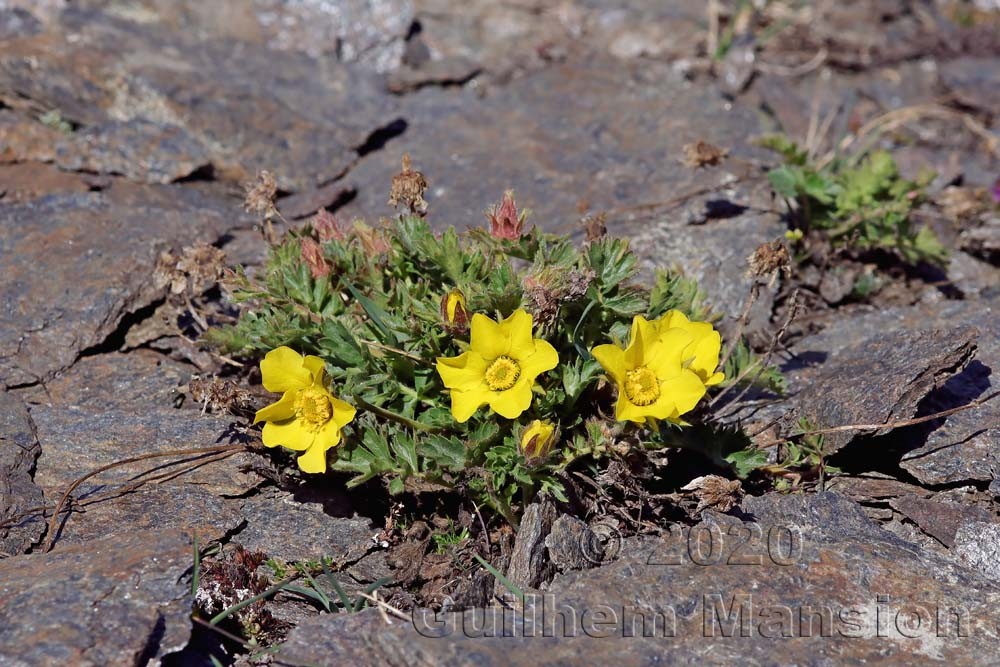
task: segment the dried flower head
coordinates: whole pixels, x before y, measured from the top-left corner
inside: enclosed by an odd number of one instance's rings
[[[154,283],[159,290],[168,286],[172,295],[186,294],[192,296],[202,293],[214,285],[222,277],[225,261],[225,252],[207,243],[197,243],[183,249],[179,257],[168,251],[161,253],[154,274]]]
[[[331,269],[330,265],[325,259],[322,248],[315,240],[309,237],[303,237],[300,239],[301,249],[301,260],[309,267],[311,275],[314,279],[318,279],[326,277],[330,275]]]
[[[715,166],[721,163],[725,159],[729,151],[716,146],[702,140],[697,141],[683,146],[685,164],[690,167],[695,168],[706,166]]]
[[[582,218],[581,223],[585,231],[585,241],[592,242],[600,239],[607,235],[607,229],[606,222],[607,214],[603,212],[586,216]]]
[[[484,213],[490,222],[490,232],[492,236],[499,239],[518,240],[522,237],[524,223],[530,212],[527,208],[519,213],[514,198],[514,190],[506,190],[500,203],[491,207]]]
[[[780,238],[768,243],[761,244],[748,259],[748,273],[751,277],[760,278],[775,275],[779,271],[787,271],[790,266],[790,254],[787,246]]]
[[[206,564],[203,569],[199,586],[194,597],[194,603],[206,616],[211,617],[237,604],[246,602],[267,590],[269,583],[264,574],[257,574],[257,569],[267,560],[263,552],[250,552],[238,543],[233,551],[229,551],[220,559]],[[239,621],[249,636],[269,635],[279,629],[279,624],[265,607],[266,602],[263,598],[248,604],[234,613],[235,618]]]
[[[523,280],[526,296],[531,300],[531,312],[539,326],[545,327],[554,323],[558,316],[560,305],[577,300],[585,294],[595,276],[592,268],[585,271],[574,269],[567,272],[553,268],[545,268]]]
[[[731,480],[715,475],[707,475],[694,479],[680,490],[692,493],[698,501],[696,512],[701,512],[706,509],[712,509],[722,512],[727,512],[740,503],[744,494],[740,480]]]
[[[345,231],[332,213],[325,209],[322,209],[314,215],[310,221],[310,225],[317,239],[320,243],[324,243],[335,240],[340,241],[344,240],[346,236]]]
[[[404,154],[402,158],[402,171],[393,177],[390,192],[388,203],[397,209],[401,203],[409,212],[424,216],[429,206],[423,196],[428,187],[428,183],[422,173],[411,168],[410,154]]]
[[[196,375],[188,382],[188,391],[195,402],[202,404],[202,412],[206,413],[210,409],[214,412],[221,412],[225,411],[236,413],[250,406],[250,397],[249,392],[233,381],[220,379],[216,377],[202,378]]]
[[[265,170],[258,173],[256,180],[244,185],[245,194],[244,205],[245,210],[259,215],[266,218],[272,217],[276,212],[274,204],[277,193],[277,183],[272,173]]]

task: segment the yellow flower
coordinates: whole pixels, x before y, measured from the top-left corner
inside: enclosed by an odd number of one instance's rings
[[[532,316],[522,309],[518,309],[500,324],[479,313],[474,314],[471,321],[470,350],[456,357],[450,358],[440,357],[437,361],[437,370],[445,386],[451,390],[452,414],[458,422],[465,423],[481,405],[488,404],[493,411],[508,419],[515,419],[531,405],[532,387],[537,376],[556,367],[558,363],[558,353],[547,341],[532,338]]]
[[[553,424],[547,421],[535,420],[524,429],[521,437],[520,446],[521,451],[528,463],[539,461],[547,456],[555,443],[555,428]]]
[[[695,371],[684,365],[684,354],[694,340],[691,334],[678,326],[659,333],[655,324],[637,315],[633,321],[630,343],[626,350],[612,344],[596,346],[591,352],[618,387],[619,395],[616,407],[616,418],[621,421],[644,422],[647,418],[677,420],[680,416],[694,408],[706,392],[706,385]]]
[[[679,328],[691,335],[692,340],[682,355],[682,364],[696,373],[708,387],[717,385],[725,379],[724,373],[715,371],[718,367],[721,348],[721,335],[708,322],[691,321],[679,310],[671,310],[658,320],[653,322],[660,336],[673,328]]]
[[[298,459],[299,468],[308,473],[320,473],[326,471],[326,451],[340,443],[342,428],[354,419],[356,412],[354,407],[334,397],[326,387],[324,363],[319,357],[300,355],[285,345],[269,352],[260,364],[264,387],[271,392],[283,392],[282,399],[256,412],[254,423],[265,421],[262,434],[263,443],[268,447],[281,446],[304,453]]]

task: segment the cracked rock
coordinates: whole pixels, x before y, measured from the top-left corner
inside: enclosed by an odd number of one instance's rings
[[[57,195],[16,204],[0,203],[0,260],[5,278],[0,285],[0,319],[7,325],[0,329],[0,386],[18,386],[46,380],[72,364],[84,349],[101,345],[125,315],[149,304],[158,296],[151,282],[156,260],[164,246],[183,246],[199,240],[212,242],[241,219],[235,203],[197,188],[174,186],[134,186],[123,184],[98,193]]]
[[[962,372],[975,353],[976,329],[941,321],[941,328],[934,328],[931,322],[910,328],[882,322],[844,318],[837,321],[817,336],[807,338],[795,347],[795,352],[799,359],[813,359],[821,362],[816,366],[801,368],[791,373],[793,411],[783,419],[790,430],[800,417],[806,417],[819,428],[856,424],[880,424],[913,417],[923,399],[934,389]],[[824,434],[824,449],[829,455],[841,449],[858,436],[884,433],[879,428]]]
[[[19,399],[10,393],[0,392],[0,559],[27,551],[41,538],[45,530],[44,518],[37,513],[17,518],[29,510],[44,505],[43,491],[32,481],[35,463],[41,451],[30,416]]]
[[[375,610],[356,615],[322,615],[302,622],[281,646],[282,659],[306,663],[361,662],[394,665],[414,664],[465,665],[473,658],[477,665],[600,664],[656,664],[666,655],[676,664],[712,662],[722,664],[827,664],[862,663],[925,664],[933,661],[978,664],[983,647],[969,636],[994,637],[1000,586],[944,556],[923,552],[868,520],[859,506],[832,492],[813,495],[747,497],[742,508],[759,523],[746,525],[734,517],[716,515],[720,523],[701,523],[703,551],[689,549],[686,540],[627,538],[619,560],[594,569],[556,576],[545,595],[528,595],[528,612],[522,615],[501,607],[435,614],[417,609],[412,622],[385,622]],[[779,533],[790,550],[777,547]],[[707,549],[710,532],[715,540],[712,550]]]
[[[376,532],[369,519],[358,517],[345,517],[326,515],[321,504],[304,502],[291,494],[273,489],[267,489],[243,501],[242,512],[246,525],[233,539],[252,551],[262,551],[273,557],[289,562],[295,562],[329,557],[333,559],[334,569],[339,569],[364,557],[375,546],[371,538]]]
[[[184,579],[192,564],[192,544],[187,535],[173,530],[153,530],[120,535],[49,553],[32,554],[0,560],[0,663],[15,665],[122,665],[145,664],[186,645],[191,629],[190,583]]]

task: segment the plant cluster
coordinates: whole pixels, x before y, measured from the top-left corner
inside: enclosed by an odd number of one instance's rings
[[[762,365],[741,340],[723,349],[704,296],[695,282],[671,271],[659,270],[650,288],[637,283],[637,259],[626,241],[604,235],[580,245],[568,237],[524,229],[525,217],[509,192],[489,213],[490,228],[435,233],[425,218],[411,210],[376,228],[357,222],[346,226],[325,212],[272,247],[266,267],[252,278],[239,269],[227,278],[227,289],[243,309],[238,324],[210,332],[214,342],[231,352],[264,356],[261,367],[265,389],[283,394],[279,401],[257,412],[265,444],[298,451],[300,467],[307,472],[340,471],[352,474],[349,487],[382,477],[392,494],[407,490],[462,489],[516,524],[518,507],[540,493],[565,500],[562,474],[583,457],[595,464],[635,447],[695,446],[722,463],[726,452],[714,451],[708,393],[751,379],[780,391],[780,374]]]
[[[881,250],[894,253],[907,263],[914,264],[922,262],[943,267],[947,262],[947,251],[929,227],[916,225],[913,220],[914,209],[924,200],[924,190],[933,176],[923,176],[914,182],[900,177],[895,161],[888,152],[881,151],[836,159],[823,167],[811,162],[806,153],[793,142],[780,135],[767,137],[761,141],[762,145],[781,154],[785,163],[769,171],[768,176],[773,189],[790,204],[792,225],[787,238],[797,241],[814,234],[827,241],[834,247],[857,251]]]

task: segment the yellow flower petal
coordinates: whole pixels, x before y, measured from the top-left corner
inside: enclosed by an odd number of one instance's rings
[[[510,341],[505,335],[500,325],[488,317],[479,313],[475,313],[472,318],[470,332],[470,350],[486,360],[492,360],[499,356],[510,354]]]
[[[554,347],[546,341],[541,339],[535,339],[533,343],[533,351],[528,356],[517,358],[521,371],[521,379],[527,378],[533,384],[537,376],[558,366],[559,360],[558,354]]]
[[[328,448],[317,443],[309,448],[304,454],[298,457],[297,461],[300,469],[307,473],[322,473],[326,471],[327,465],[327,461],[326,452]]]
[[[725,374],[721,372],[717,372],[707,379],[704,384],[707,386],[712,386],[717,385],[725,380]]]
[[[262,432],[263,443],[268,447],[281,446],[298,451],[303,451],[311,447],[315,439],[315,433],[303,427],[301,420],[292,419],[284,422],[267,422],[264,426]]]
[[[624,350],[618,346],[613,344],[604,344],[593,347],[591,353],[611,379],[619,385],[624,382],[625,374],[626,370]]]
[[[647,365],[661,380],[678,374],[682,369],[683,356],[691,342],[691,336],[681,328],[674,328],[668,330],[652,340],[647,339],[640,358],[637,365]]]
[[[302,356],[287,346],[281,346],[267,353],[260,364],[263,384],[268,391],[277,393],[306,388],[313,383],[312,375],[304,365],[304,360]]]
[[[481,356],[472,352],[466,352],[455,358],[441,357],[437,359],[437,370],[445,386],[450,389],[460,388],[467,389],[476,386],[482,385],[483,377],[487,364]]]
[[[530,405],[532,397],[531,383],[520,379],[512,388],[505,391],[488,393],[490,407],[495,412],[508,419],[517,419]]]
[[[637,406],[627,399],[623,391],[619,390],[619,396],[616,405],[616,419],[620,421],[632,421],[638,423],[644,423],[646,419],[646,412],[643,407]]]
[[[339,442],[339,430],[352,421],[356,415],[356,408],[347,403],[330,395],[330,399],[333,410],[333,415],[330,423],[335,424],[338,431],[337,441]]]
[[[474,389],[465,391],[457,390],[452,389],[451,393],[452,411],[453,416],[458,423],[465,423],[480,407],[488,402],[487,391]]]
[[[303,364],[307,371],[311,374],[313,383],[320,385],[324,384],[325,363],[320,357],[312,355],[308,355],[304,357]]]
[[[508,354],[519,361],[534,353],[535,343],[532,334],[532,316],[523,309],[517,309],[507,318],[500,323],[500,330],[509,342]]]
[[[257,411],[254,420],[254,424],[264,421],[280,421],[292,418],[294,415],[295,391],[287,391],[278,401],[267,406]]]
[[[684,369],[681,373],[665,382],[661,386],[662,395],[669,398],[674,405],[678,416],[692,410],[706,393],[706,387],[697,374],[688,369]]]

